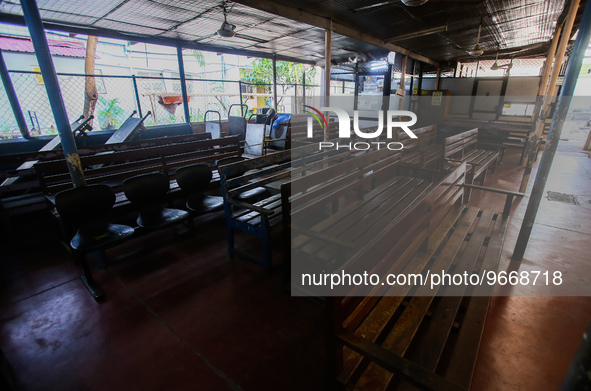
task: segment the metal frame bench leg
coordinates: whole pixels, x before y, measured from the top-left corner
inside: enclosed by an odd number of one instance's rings
[[[86,258],[86,254],[74,250],[74,256],[77,262],[80,266],[83,272],[83,273],[80,277],[82,281],[93,297],[96,301],[103,299],[105,295],[104,291],[96,281],[93,276],[91,269],[88,263]]]
[[[229,256],[232,260],[235,256],[234,243],[234,231],[233,227],[230,226],[230,223],[227,219],[226,224],[226,235],[228,251]]]

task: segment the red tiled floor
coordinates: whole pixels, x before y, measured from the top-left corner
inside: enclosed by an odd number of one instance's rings
[[[22,390],[282,390],[322,390],[323,362],[323,306],[306,299],[289,297],[283,289],[281,267],[272,275],[267,275],[258,267],[241,260],[229,260],[226,253],[222,215],[218,214],[199,220],[194,231],[174,236],[173,231],[144,236],[110,251],[109,256],[114,260],[107,271],[96,271],[96,277],[108,294],[105,303],[94,303],[77,277],[78,272],[68,255],[61,247],[47,243],[42,249],[31,248],[35,238],[26,241],[28,250],[12,252],[2,262],[3,281],[0,314],[0,346],[13,366]],[[558,388],[580,342],[582,334],[591,318],[591,299],[584,297],[547,297],[548,291],[540,287],[513,289],[526,297],[497,297],[493,299],[473,383],[473,390],[542,390]],[[509,262],[528,198],[515,204],[500,270],[527,270],[559,268],[570,276],[578,276],[583,288],[588,284],[589,209],[544,201],[523,264]],[[573,184],[566,176],[573,166],[583,179],[590,167],[577,156],[566,156],[559,177],[548,190],[591,196],[588,181]],[[516,190],[522,175],[514,155],[509,155],[494,175],[489,175],[487,186]],[[473,192],[471,202],[487,208],[502,209],[503,197]],[[256,240],[242,234],[239,246],[258,247]],[[280,252],[276,252],[277,265],[281,264]]]

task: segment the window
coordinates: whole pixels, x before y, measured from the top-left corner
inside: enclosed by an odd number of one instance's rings
[[[532,117],[535,106],[535,103],[505,103],[502,111],[502,115],[515,116],[527,116]]]

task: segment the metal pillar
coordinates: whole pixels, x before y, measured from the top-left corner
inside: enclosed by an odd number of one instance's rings
[[[520,186],[520,191],[525,192],[535,157],[537,154],[537,148],[538,136],[536,131],[539,119],[542,114],[541,112],[544,107],[545,98],[547,89],[548,82],[560,36],[562,30],[562,26],[557,26],[549,49],[545,61],[536,99],[536,102],[532,119],[532,127],[526,143],[522,158],[528,157],[528,161],[525,168]],[[536,149],[534,154],[532,149]]]
[[[543,196],[545,187],[562,129],[572,98],[585,53],[591,37],[591,6],[586,4],[585,9],[570,59],[568,65],[560,95],[557,101],[556,108],[546,144],[543,152],[523,221],[512,258],[516,261],[522,261],[540,203]]]
[[[179,70],[182,96],[183,102],[185,121],[186,123],[190,123],[190,118],[188,96],[186,85],[186,81],[185,74],[183,57],[182,52],[182,47],[177,45],[177,55]]]
[[[244,103],[243,101],[242,84],[241,80],[238,81],[239,93],[239,100],[241,107],[240,105],[241,111],[241,116],[242,116],[246,115],[244,113],[242,104]]]
[[[391,92],[392,68],[393,68],[392,64],[388,64],[387,70],[384,76],[383,87],[382,110],[384,114],[384,123],[386,123],[387,113],[390,107]]]
[[[25,119],[13,85],[5,62],[3,56],[2,50],[0,50],[0,75],[10,104],[18,126],[21,134],[24,138],[28,139],[31,137],[28,128],[27,128]]]
[[[424,70],[423,66],[423,62],[419,62],[419,70],[418,91],[418,97],[415,104],[414,108],[415,112],[419,112],[421,108],[422,86],[423,80],[423,70]]]
[[[420,96],[422,95],[422,91],[423,73],[423,63],[421,62],[419,62],[419,74],[418,91],[418,95]]]
[[[83,173],[74,136],[66,112],[54,66],[49,49],[38,7],[35,0],[21,0],[21,4],[25,20],[30,33],[31,38],[42,75],[57,128],[65,158],[74,187],[84,186],[86,183]]]
[[[276,55],[273,55],[272,63],[273,79],[273,104],[275,112],[276,113],[278,113],[277,89],[277,64]]]
[[[545,125],[545,121],[549,114],[551,101],[554,95],[557,82],[567,46],[571,35],[572,29],[580,1],[578,0],[572,0],[566,20],[563,29],[549,84],[545,95],[544,102],[538,114],[537,120],[534,125],[535,126],[534,133],[531,137],[531,141],[528,146],[529,148],[527,157],[528,157],[526,165],[520,186],[520,192],[524,192],[527,186],[534,162],[538,152],[541,139]]]
[[[307,72],[303,71],[303,82],[302,101],[302,105],[301,106],[303,112],[303,105],[307,104],[306,103],[306,73]]]
[[[134,89],[135,96],[138,113],[140,118],[144,117],[143,116],[141,106],[140,98],[138,90],[137,82],[136,77],[135,75],[132,75],[132,81]]]
[[[399,110],[402,110],[403,106],[404,98],[406,94],[405,91],[405,82],[406,70],[408,57],[406,54],[403,58],[402,65],[402,69],[400,81],[400,88],[403,92],[403,94],[399,99]]]
[[[441,73],[441,69],[439,66],[437,69],[436,83],[435,86],[435,90],[439,90],[440,80]]]
[[[411,68],[412,68],[412,72],[411,76],[409,90],[410,88],[409,94],[412,98],[413,95],[414,81],[415,76],[414,75],[415,65],[415,61],[416,60],[412,59]]]
[[[292,109],[295,115],[296,114],[297,114],[299,110],[298,109],[298,87],[297,78],[295,83],[294,90],[294,104],[292,105]]]
[[[354,110],[357,110],[358,108],[359,85],[359,70],[358,63],[357,60],[355,64],[354,83],[355,81],[354,88]]]
[[[328,28],[325,29],[325,61],[324,78],[325,82],[324,87],[324,103],[325,107],[330,107],[330,96],[331,74],[331,53],[332,21],[330,21]],[[328,129],[324,129],[324,141],[328,140]]]

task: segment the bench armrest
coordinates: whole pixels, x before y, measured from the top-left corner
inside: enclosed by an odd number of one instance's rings
[[[234,205],[260,213],[263,215],[271,215],[275,213],[273,210],[254,205],[240,200],[229,198],[228,197],[227,201]]]
[[[345,242],[323,233],[315,231],[302,227],[295,225],[290,226],[293,232],[304,234],[302,235],[308,236],[340,246],[345,247],[350,250],[355,248],[356,246],[349,242]]]
[[[505,205],[503,212],[504,215],[508,216],[510,212],[511,207],[514,197],[522,197],[526,194],[520,192],[516,192],[508,190],[493,188],[482,186],[470,184],[465,184],[465,182],[462,186],[473,189],[492,192],[502,194],[506,196],[506,200]]]

